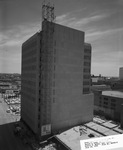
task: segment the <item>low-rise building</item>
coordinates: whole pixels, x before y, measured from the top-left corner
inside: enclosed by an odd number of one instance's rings
[[[97,93],[95,93],[94,102],[94,113],[97,114],[102,115],[108,118],[110,118],[119,122],[121,121],[121,113],[123,101],[123,92],[117,91],[113,91],[109,90],[111,91],[97,91]]]
[[[107,120],[99,117],[100,116],[95,116],[93,119],[93,121],[83,124],[81,126],[76,126],[66,131],[56,135],[55,136],[56,139],[55,143],[58,143],[57,141],[59,141],[60,146],[63,145],[65,146],[64,150],[79,150],[81,149],[80,145],[80,141],[92,138],[96,138],[106,136],[114,135],[123,134],[123,129],[121,129],[120,125],[119,125],[111,120]],[[81,132],[83,133],[80,133],[80,127],[81,127]]]
[[[113,90],[123,91],[123,80],[117,80],[119,81],[112,82],[111,87],[112,91]]]

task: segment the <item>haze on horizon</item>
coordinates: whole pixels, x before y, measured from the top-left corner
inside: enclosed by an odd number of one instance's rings
[[[119,68],[123,66],[123,0],[66,0],[51,0],[51,3],[55,4],[56,23],[77,29],[85,32],[85,41],[92,44],[92,65],[91,74],[97,75],[101,74],[103,76],[119,76]],[[0,0],[0,73],[21,73],[21,49],[22,43],[26,40],[31,36],[40,30],[41,30],[41,12],[42,0],[6,0],[2,1]]]

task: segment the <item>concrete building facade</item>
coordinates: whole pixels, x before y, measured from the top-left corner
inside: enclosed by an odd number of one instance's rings
[[[40,33],[37,33],[34,35],[25,42],[23,43],[22,48],[22,71],[21,69],[22,75],[22,79],[21,93],[22,91],[21,98],[21,115],[23,119],[32,130],[36,133],[37,131],[38,121],[37,123],[38,115],[38,110],[39,88],[39,70],[40,63],[39,65],[40,53]]]
[[[55,133],[73,126],[87,122],[93,119],[93,95],[90,91],[91,52],[91,44],[84,44],[84,32],[73,29],[63,26],[49,22],[44,20],[42,24],[42,31],[39,33],[37,33],[24,43],[22,47],[22,118],[26,123],[33,131],[35,133],[44,136],[51,133]]]

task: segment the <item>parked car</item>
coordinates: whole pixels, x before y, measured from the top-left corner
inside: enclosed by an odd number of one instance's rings
[[[7,109],[6,112],[9,113],[10,113],[10,109]]]
[[[20,114],[20,111],[16,111],[15,113],[16,115]]]

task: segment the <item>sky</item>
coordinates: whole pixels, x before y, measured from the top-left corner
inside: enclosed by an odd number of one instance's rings
[[[97,75],[101,74],[103,76],[119,76],[119,68],[123,66],[123,0],[50,0],[52,5],[54,2],[55,9],[56,23],[77,29],[85,32],[85,42],[91,43],[92,47],[92,57],[91,74]],[[42,0],[0,0],[0,73],[21,73],[21,49],[22,43],[26,40],[31,36],[40,30],[41,30],[41,25],[42,17],[41,19],[42,11]]]

